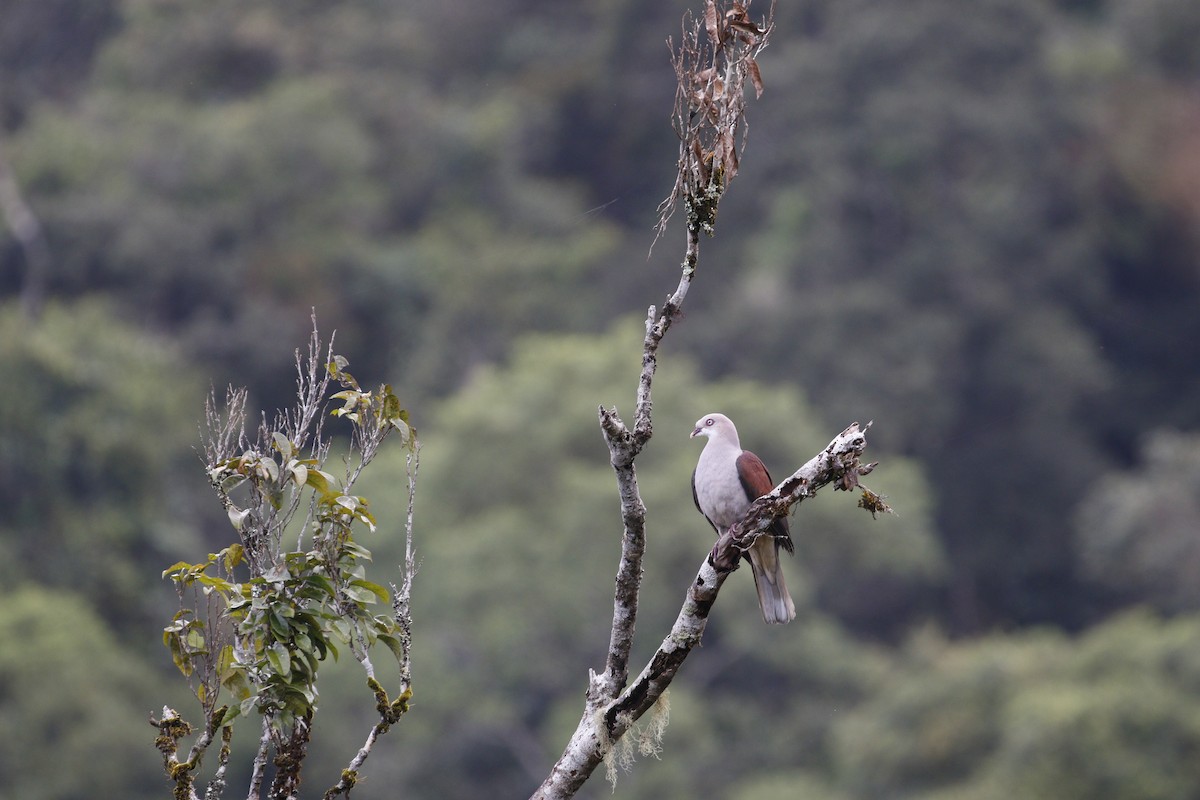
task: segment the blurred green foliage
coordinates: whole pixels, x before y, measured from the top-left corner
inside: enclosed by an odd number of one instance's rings
[[[968,645],[950,645],[932,634],[918,637],[885,679],[888,688],[836,725],[835,764],[852,797],[993,798],[1177,798],[1194,796],[1200,789],[1200,706],[1196,704],[1199,623],[1193,619],[1163,622],[1146,613],[1132,613],[1096,627],[1076,643],[1046,630],[1005,637],[990,637]]]
[[[588,670],[602,663],[619,533],[616,493],[594,414],[601,402],[631,412],[641,329],[634,316],[675,284],[677,230],[648,251],[657,203],[671,184],[676,144],[667,123],[674,84],[663,43],[691,3],[634,4],[628,0],[381,3],[0,0],[0,144],[53,255],[44,315],[23,317],[24,254],[4,229],[0,242],[0,583],[0,712],[19,748],[0,764],[0,796],[138,796],[161,780],[143,716],[161,702],[154,671],[172,668],[154,645],[175,601],[157,579],[164,565],[221,550],[232,536],[193,451],[207,385],[248,384],[257,407],[282,407],[292,395],[292,353],[307,334],[311,308],[361,375],[390,379],[410,403],[426,444],[418,506],[415,710],[370,765],[355,795],[518,796],[538,783],[576,721]],[[697,448],[685,436],[702,412],[726,410],[778,478],[850,421],[874,419],[875,487],[900,513],[872,523],[846,496],[824,495],[796,514],[798,556],[787,564],[802,617],[781,632],[754,625],[753,592],[736,574],[674,690],[663,760],[645,759],[616,788],[620,797],[1000,798],[1171,798],[1197,796],[1196,464],[1200,457],[1200,93],[1200,12],[1191,0],[938,0],[902,5],[850,0],[781,4],[737,188],[726,199],[685,310],[666,342],[654,401],[657,435],[638,466],[651,526],[638,656],[653,650],[711,540],[686,491]],[[332,775],[373,712],[342,701],[360,691],[357,674],[323,692],[311,769]],[[401,530],[400,492],[370,488],[382,536]],[[87,761],[92,773],[54,768]]]
[[[181,360],[171,342],[120,321],[106,301],[86,300],[49,306],[39,321],[31,324],[13,303],[0,307],[0,371],[10,377],[0,395],[0,506],[0,580],[9,587],[27,580],[88,596],[108,622],[121,626],[146,622],[161,613],[165,595],[157,577],[168,559],[200,543],[195,531],[194,490],[206,484],[192,453],[202,384]]]
[[[162,781],[157,775],[159,757],[146,735],[151,696],[166,697],[165,683],[144,660],[120,646],[112,630],[88,604],[68,591],[9,584],[0,600],[0,688],[0,729],[7,743],[0,754],[1,796],[6,800],[21,798],[73,798],[91,796],[139,798],[162,797]]]
[[[1194,572],[1200,560],[1200,540],[1197,536],[1197,521],[1200,517],[1200,439],[1195,435],[1159,430],[1148,436],[1137,468],[1108,474],[1096,483],[1078,507],[1075,529],[1083,574],[1099,589],[1109,591],[1113,603],[1146,602],[1169,614],[1200,610],[1200,589]]]

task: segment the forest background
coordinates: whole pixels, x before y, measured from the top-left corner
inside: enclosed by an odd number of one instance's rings
[[[375,750],[356,797],[525,797],[543,778],[576,721],[588,668],[602,664],[620,528],[617,494],[594,415],[598,404],[632,407],[643,312],[674,284],[681,248],[674,228],[650,251],[657,206],[672,184],[677,143],[668,123],[675,83],[665,44],[690,2],[310,2],[303,0],[0,0],[0,171],[41,227],[38,247],[0,230],[0,794],[1,798],[162,797],[169,791],[146,719],[166,702],[189,707],[160,635],[177,602],[160,571],[227,545],[233,535],[196,455],[209,388],[247,384],[258,408],[286,406],[312,311],[361,379],[393,383],[420,431],[413,710]],[[792,519],[798,555],[786,565],[800,616],[782,629],[760,623],[748,574],[736,574],[673,690],[663,753],[618,779],[615,797],[1162,800],[1200,797],[1200,10],[1194,0],[781,1],[772,46],[760,58],[767,94],[749,107],[750,142],[681,320],[664,347],[655,400],[656,438],[639,463],[650,523],[640,649],[649,654],[667,628],[712,534],[692,506],[687,478],[700,448],[687,439],[693,419],[720,408],[777,474],[786,474],[852,420],[872,420],[873,484],[900,513],[872,522],[842,496],[823,496]],[[309,769],[319,794],[357,746],[375,711],[351,662],[325,685]],[[383,454],[361,486],[382,526],[367,543],[383,570],[402,557],[404,463]],[[598,777],[583,796],[611,795]]]

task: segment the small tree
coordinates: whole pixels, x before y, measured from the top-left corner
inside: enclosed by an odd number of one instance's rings
[[[178,562],[163,573],[175,583],[181,606],[162,637],[200,704],[205,720],[186,757],[180,758],[180,743],[193,729],[178,712],[168,707],[152,723],[160,730],[156,743],[178,798],[198,798],[195,782],[203,755],[220,738],[216,769],[203,797],[215,800],[224,792],[235,719],[258,715],[261,730],[247,796],[261,798],[270,760],[275,772],[265,796],[280,800],[296,797],[317,703],[317,676],[322,661],[346,647],[363,668],[380,717],[325,798],[349,793],[375,741],[407,710],[411,691],[411,619],[409,601],[416,565],[413,543],[412,513],[419,449],[407,415],[389,385],[365,392],[329,345],[323,358],[315,321],[306,359],[297,354],[297,401],[295,407],[261,423],[255,440],[246,437],[246,391],[230,390],[221,409],[212,397],[207,407],[204,454],[209,479],[237,535],[237,541],[199,563]],[[385,438],[394,433],[408,450],[407,471],[409,497],[405,555],[400,584],[387,588],[366,578],[370,552],[354,539],[356,529],[377,527],[366,498],[350,493],[357,479],[370,464]],[[330,399],[341,403],[332,413],[353,425],[341,478],[325,470],[332,446],[324,431],[324,412]],[[399,662],[400,685],[392,698],[377,679],[369,653],[377,642],[389,648]],[[342,389],[329,396],[333,381]]]

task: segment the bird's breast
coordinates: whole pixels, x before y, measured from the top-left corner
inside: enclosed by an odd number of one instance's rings
[[[698,505],[703,514],[722,530],[736,523],[744,516],[750,505],[737,473],[736,458],[740,453],[710,452],[711,448],[706,446],[697,463],[695,480]]]

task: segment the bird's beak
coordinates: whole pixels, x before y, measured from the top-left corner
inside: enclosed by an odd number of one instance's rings
[[[702,433],[701,427],[695,427],[691,433],[689,438],[694,438]]]

